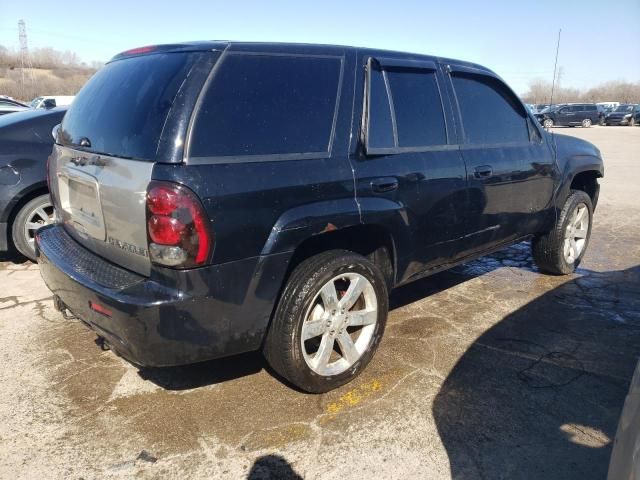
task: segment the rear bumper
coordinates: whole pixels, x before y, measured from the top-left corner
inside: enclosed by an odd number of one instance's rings
[[[49,288],[71,312],[108,341],[111,347],[124,357],[140,366],[172,366],[192,363],[258,349],[266,331],[288,260],[288,255],[277,255],[247,259],[188,271],[162,270],[147,278],[121,268],[97,256],[74,241],[59,224],[40,229],[37,235],[37,255],[42,277]],[[90,302],[96,302],[109,311],[109,316],[90,309]]]

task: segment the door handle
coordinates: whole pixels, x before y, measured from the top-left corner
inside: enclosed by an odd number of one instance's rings
[[[492,167],[489,165],[485,165],[481,166],[475,167],[475,177],[478,178],[486,178],[491,176],[492,174]]]
[[[398,179],[391,177],[385,177],[383,178],[379,178],[371,181],[371,186],[373,191],[379,193],[384,193],[393,191],[397,189],[399,185]]]

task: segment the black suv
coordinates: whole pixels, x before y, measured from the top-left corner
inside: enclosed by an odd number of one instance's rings
[[[160,366],[186,364],[261,348],[275,371],[304,391],[323,392],[345,383],[362,371],[374,354],[385,329],[390,289],[531,237],[539,269],[556,274],[572,273],[586,252],[603,164],[599,150],[585,140],[545,133],[513,92],[489,69],[466,62],[413,54],[333,46],[216,42],[139,48],[118,55],[86,83],[63,120],[49,164],[52,195],[60,222],[37,232],[38,256],[43,278],[55,296],[55,306],[82,319],[116,351],[137,365]]]
[[[640,105],[636,104],[624,104],[619,106],[613,111],[605,116],[605,125],[622,125],[635,126],[636,124],[640,124]]]
[[[554,126],[575,126],[590,127],[594,124],[598,124],[600,119],[600,113],[596,104],[579,104],[561,104],[552,106],[535,115],[538,120],[546,129]]]

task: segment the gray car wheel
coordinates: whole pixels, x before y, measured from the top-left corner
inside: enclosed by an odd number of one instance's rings
[[[54,218],[54,209],[48,193],[37,197],[28,202],[20,209],[13,222],[12,227],[12,240],[17,250],[23,255],[33,261],[36,261],[35,252],[35,235],[38,229],[53,222]]]

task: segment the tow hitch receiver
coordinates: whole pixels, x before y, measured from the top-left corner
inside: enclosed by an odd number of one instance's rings
[[[64,319],[69,320],[73,320],[78,318],[70,312],[67,307],[62,301],[58,295],[54,295],[53,300],[54,308],[61,313]]]

